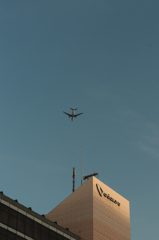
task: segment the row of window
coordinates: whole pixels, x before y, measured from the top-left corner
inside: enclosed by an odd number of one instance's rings
[[[0,227],[0,240],[23,240],[23,238],[17,235],[16,235],[13,233],[9,231],[7,231],[7,230]]]
[[[23,239],[27,240],[25,238],[18,236],[18,235],[6,230],[7,229],[4,229],[0,227],[0,240],[25,240]],[[52,236],[50,236],[46,238],[38,238],[39,240],[43,239],[50,240],[55,240],[60,239]],[[63,240],[67,238],[59,238]]]
[[[44,226],[38,223],[18,212],[8,207],[1,203],[0,204],[0,222],[7,226],[12,228],[19,232],[20,232],[36,240],[56,240],[54,239],[63,240],[68,239],[63,236]],[[21,240],[19,237],[14,234],[8,232],[7,230],[7,234],[15,235],[17,237],[13,238],[9,237],[9,236],[2,233],[1,232],[2,236],[0,238],[0,240],[3,239],[12,239]],[[7,236],[8,236],[8,238],[4,238]]]

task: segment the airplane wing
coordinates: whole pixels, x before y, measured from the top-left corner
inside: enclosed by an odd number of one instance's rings
[[[70,117],[73,115],[67,113],[63,111],[63,113],[64,113]]]
[[[73,116],[76,117],[84,113],[80,113]]]

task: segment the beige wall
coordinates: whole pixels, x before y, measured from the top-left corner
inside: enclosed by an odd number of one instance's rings
[[[129,205],[129,201],[124,198],[106,185],[97,179],[93,177],[93,240],[101,240],[105,239],[118,240],[130,240],[130,218]],[[99,185],[103,191],[102,195],[101,197],[97,189],[96,184],[98,184],[99,189]],[[109,197],[113,198],[112,201],[105,196],[104,198],[104,193],[108,195],[109,193]],[[117,203],[115,203],[114,204],[115,200],[120,203],[119,207]]]
[[[53,221],[57,221],[58,224],[65,228],[69,228],[70,231],[80,236],[85,240],[105,240],[109,239],[114,240],[130,240],[130,222],[129,205],[129,201],[124,198],[96,178],[92,177],[88,180],[74,192],[56,207],[49,213],[45,217]],[[105,193],[111,197],[118,202],[120,202],[120,206],[109,199],[103,195]],[[101,197],[97,189],[96,184],[98,184],[98,189],[100,185],[103,193]]]
[[[80,236],[84,239],[92,240],[93,238],[93,193],[92,189],[93,189],[92,181],[87,181],[74,192],[50,212],[45,217],[53,221],[57,221],[58,224],[65,228],[69,228],[70,231]]]

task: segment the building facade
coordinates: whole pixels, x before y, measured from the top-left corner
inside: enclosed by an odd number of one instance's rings
[[[72,233],[67,229],[64,228],[60,226],[55,222],[55,223],[47,219],[46,219],[44,215],[40,215],[35,212],[33,212],[31,208],[27,208],[23,205],[19,204],[17,200],[13,200],[4,195],[1,191],[0,193],[0,240],[21,240],[25,239],[30,240],[80,240],[82,239],[78,236]]]
[[[104,240],[131,240],[130,231],[130,212],[129,201],[93,176],[91,177],[82,185],[50,212],[44,216],[38,214],[31,209],[19,204],[17,200],[12,200],[0,192],[0,240],[21,240],[25,239],[30,240]]]
[[[80,236],[82,239],[87,240],[131,240],[130,231],[130,214],[129,201],[103,183],[95,177],[91,177],[82,185],[50,212],[44,216],[52,221],[57,221],[59,225],[65,228],[69,228],[70,231]]]

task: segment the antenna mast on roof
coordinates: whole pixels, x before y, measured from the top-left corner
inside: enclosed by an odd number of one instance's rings
[[[76,170],[77,169],[73,168],[73,193],[75,190],[75,180]]]
[[[81,147],[81,186],[82,184],[82,145]]]

